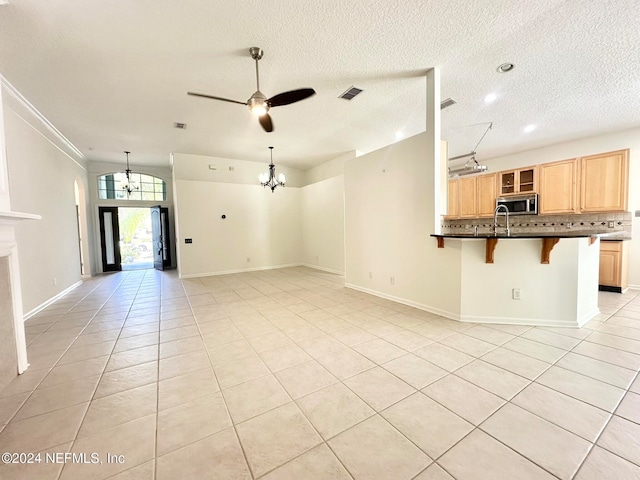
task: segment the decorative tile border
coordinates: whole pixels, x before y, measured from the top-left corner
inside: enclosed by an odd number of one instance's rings
[[[632,212],[618,213],[581,214],[565,215],[518,215],[509,217],[510,228],[512,233],[563,233],[572,232],[599,233],[626,232],[630,237],[632,230]],[[477,226],[479,234],[485,234],[492,233],[493,218],[489,217],[478,218],[458,219],[453,220],[441,219],[442,233],[446,234],[465,233],[471,233],[472,229]],[[504,225],[504,218],[502,215],[498,220],[499,225]],[[613,222],[613,227],[609,228],[609,222]]]

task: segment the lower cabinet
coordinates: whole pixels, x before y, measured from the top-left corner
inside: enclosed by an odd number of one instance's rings
[[[601,241],[600,246],[599,279],[600,290],[620,292],[627,288],[628,278],[628,270],[627,247],[626,243],[622,241]]]

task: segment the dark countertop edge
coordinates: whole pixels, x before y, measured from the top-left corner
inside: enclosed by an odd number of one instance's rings
[[[508,236],[502,235],[497,236],[488,234],[480,234],[476,236],[472,235],[456,234],[430,234],[431,237],[442,238],[467,239],[486,239],[490,238],[507,239],[525,239],[550,238],[580,238],[599,237],[603,241],[624,241],[631,240],[631,236],[624,232],[583,233],[568,234],[564,233],[545,233],[534,234],[536,233],[518,234]]]

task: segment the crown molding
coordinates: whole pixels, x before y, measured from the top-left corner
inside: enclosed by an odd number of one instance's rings
[[[22,118],[65,153],[82,168],[87,169],[82,163],[88,161],[83,153],[67,138],[32,104],[4,77],[0,74],[0,84],[3,90],[23,109],[34,119],[38,122],[39,125],[35,125],[22,117],[18,111],[12,110]]]

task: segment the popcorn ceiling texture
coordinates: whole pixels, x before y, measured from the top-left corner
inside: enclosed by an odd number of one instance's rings
[[[597,233],[626,232],[630,239],[632,230],[632,212],[616,213],[581,214],[563,215],[518,215],[509,217],[509,224],[512,233],[574,233],[578,232]],[[467,233],[471,233],[473,228],[478,225],[478,234],[492,233],[493,217],[484,217],[482,218],[475,218],[448,220],[443,219],[441,225],[443,234]],[[499,216],[498,221],[499,225],[504,225],[504,216]],[[614,222],[613,229],[608,227],[609,222]]]

